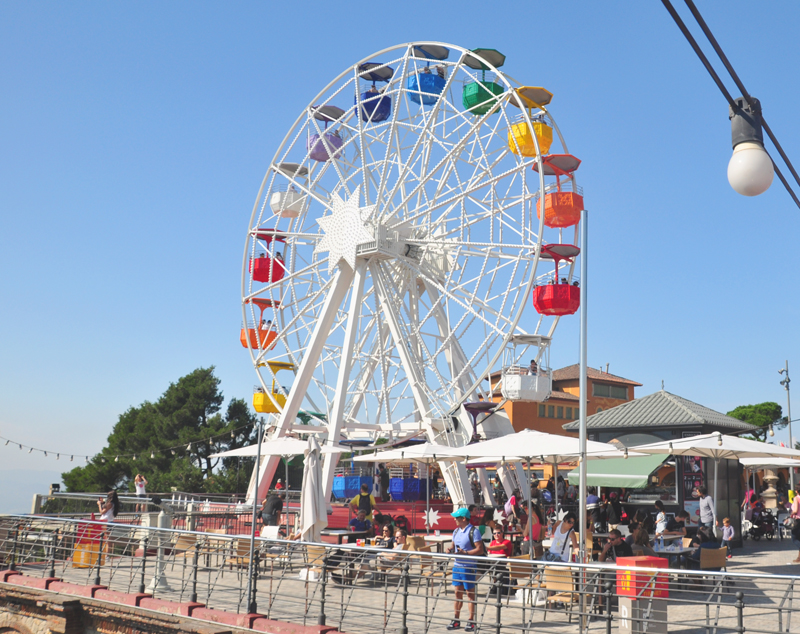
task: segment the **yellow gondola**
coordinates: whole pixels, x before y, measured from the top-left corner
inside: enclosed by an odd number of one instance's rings
[[[518,107],[523,107],[528,110],[528,114],[532,121],[530,125],[522,115],[521,120],[511,125],[508,134],[508,143],[510,151],[515,154],[527,157],[533,157],[540,153],[544,155],[548,153],[553,139],[553,129],[545,123],[543,116],[532,116],[532,109],[540,109],[551,102],[553,94],[543,88],[525,86],[519,88],[510,95],[510,103]]]
[[[285,405],[287,396],[277,390],[277,381],[273,378],[271,394],[265,393],[261,387],[257,387],[253,395],[253,406],[257,413],[280,413]],[[274,376],[279,370],[295,370],[294,364],[288,362],[274,361],[267,361],[266,363]],[[263,367],[264,364],[259,364]]]

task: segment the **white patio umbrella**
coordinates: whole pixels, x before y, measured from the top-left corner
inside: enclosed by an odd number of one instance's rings
[[[300,529],[303,541],[321,542],[321,530],[327,526],[327,506],[324,496],[324,490],[322,476],[322,466],[320,458],[320,447],[315,437],[311,436],[306,444],[303,478],[301,493],[300,522]]]
[[[580,438],[550,434],[528,429],[516,433],[457,448],[447,448],[449,455],[459,455],[469,458],[497,458],[508,461],[518,456],[524,457],[528,464],[528,485],[530,488],[530,463],[534,460],[554,464],[556,481],[558,476],[558,463],[580,457]],[[587,459],[615,458],[628,457],[628,452],[617,449],[614,445],[587,440]],[[528,496],[528,517],[532,512],[530,496]],[[531,520],[528,523],[530,531],[529,540],[533,540]],[[558,497],[556,493],[555,498],[556,515],[558,513]],[[630,455],[638,455],[631,452]]]
[[[718,468],[719,460],[724,459],[765,458],[789,458],[800,459],[800,451],[729,435],[724,435],[719,432],[647,444],[630,448],[639,453],[699,456],[714,459],[715,466],[714,481],[714,513],[715,521],[717,516]]]
[[[366,454],[355,457],[353,461],[364,462],[373,462],[412,463],[419,463],[426,464],[427,470],[426,487],[427,491],[426,500],[426,532],[430,533],[430,465],[440,461],[462,460],[460,457],[448,455],[450,447],[426,443],[401,448],[395,448],[384,451]]]
[[[289,531],[288,492],[288,468],[290,459],[298,455],[304,454],[308,449],[308,441],[292,438],[283,437],[278,439],[262,441],[259,452],[258,443],[232,450],[210,455],[210,458],[271,456],[280,456],[284,459],[286,484],[284,498],[286,509],[286,531],[288,537]],[[320,450],[323,454],[341,453],[350,450],[345,448],[332,445],[324,445]],[[260,466],[256,464],[255,473],[257,474]],[[258,501],[255,497],[252,504],[257,505]]]

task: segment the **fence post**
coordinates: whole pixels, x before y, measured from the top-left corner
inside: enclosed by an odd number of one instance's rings
[[[142,566],[141,573],[140,582],[139,586],[138,591],[141,594],[145,593],[145,581],[146,567],[147,551],[149,539],[149,535],[144,537],[143,544]]]
[[[257,603],[256,598],[257,582],[259,571],[259,550],[254,550],[254,557],[252,574],[251,595],[248,607],[248,613],[253,614],[257,613]]]
[[[193,558],[192,587],[192,592],[190,598],[190,602],[197,603],[197,584],[198,564],[199,552],[201,543],[198,541],[195,545],[195,550]]]
[[[52,533],[51,550],[51,557],[50,568],[48,572],[48,578],[55,578],[55,564],[57,545],[58,533],[58,529]]]
[[[101,562],[103,551],[103,546],[105,534],[105,529],[100,534],[100,539],[96,562],[96,573],[94,581],[94,585],[100,585],[101,582],[100,577],[100,572]]]
[[[743,592],[740,591],[736,593],[736,599],[737,621],[737,630],[736,630],[739,634],[743,634],[745,632],[745,628],[743,622],[743,611],[744,607],[743,596],[744,598]]]
[[[494,582],[494,588],[496,595],[495,597],[496,601],[495,605],[496,609],[496,622],[495,624],[496,634],[501,634],[501,627],[502,595],[501,597],[502,587],[502,575],[497,570]]]
[[[407,557],[403,565],[402,580],[403,591],[402,610],[402,621],[400,630],[400,634],[408,634],[407,620],[408,612],[408,606],[407,602],[408,598],[409,572],[409,563]]]
[[[16,557],[18,540],[20,524],[16,524],[14,531],[14,537],[12,547],[11,562],[9,568],[12,571],[16,570]]]
[[[611,607],[612,593],[612,584],[610,581],[606,581],[604,585],[605,591],[606,624],[606,633],[611,634],[612,622],[612,611]]]
[[[328,560],[327,550],[326,553],[323,557],[322,578],[320,606],[320,613],[318,619],[318,625],[322,626],[326,625],[325,606],[325,598],[327,578]]]

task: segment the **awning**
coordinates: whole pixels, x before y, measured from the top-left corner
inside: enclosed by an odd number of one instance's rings
[[[650,482],[650,476],[670,457],[663,455],[649,455],[649,456],[587,461],[587,485],[620,488],[646,488]],[[579,468],[568,473],[568,478],[571,484],[579,485]]]

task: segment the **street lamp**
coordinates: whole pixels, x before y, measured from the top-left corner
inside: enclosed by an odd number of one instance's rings
[[[734,104],[729,107],[731,126],[733,153],[729,162],[727,172],[729,183],[736,192],[745,196],[757,196],[766,191],[771,185],[774,175],[773,162],[764,148],[762,126],[761,108],[758,99],[752,98],[749,103],[742,97],[734,100]]]
[[[789,433],[790,448],[795,449],[792,431],[791,405],[790,394],[790,380],[788,366],[788,360],[786,360],[784,368],[779,370],[779,374],[786,376],[779,383],[785,388],[787,396],[787,418]],[[790,479],[791,489],[795,490],[794,466],[790,470]]]

